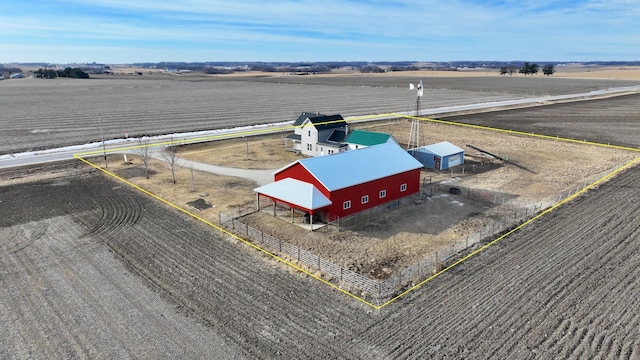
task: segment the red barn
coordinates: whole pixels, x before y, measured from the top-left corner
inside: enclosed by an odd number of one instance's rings
[[[395,143],[388,143],[326,156],[310,158],[299,160],[273,173],[275,182],[255,189],[258,197],[263,196],[324,219],[329,220],[350,215],[366,209],[390,202],[418,192],[420,183],[420,170],[423,165]]]

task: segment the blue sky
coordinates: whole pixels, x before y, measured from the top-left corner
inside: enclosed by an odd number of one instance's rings
[[[640,61],[640,0],[577,0],[561,1],[539,0],[349,0],[224,0],[48,0],[8,0],[0,16],[0,63],[21,62],[80,63],[86,62],[117,63],[180,61],[399,61],[515,60],[538,61]]]

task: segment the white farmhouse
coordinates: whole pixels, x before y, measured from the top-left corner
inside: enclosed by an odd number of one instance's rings
[[[343,152],[347,150],[348,146],[344,141],[348,132],[348,125],[341,115],[325,115],[317,113],[313,113],[303,112],[294,123],[294,134],[288,136],[285,141],[289,150],[301,153],[308,156],[320,156]]]

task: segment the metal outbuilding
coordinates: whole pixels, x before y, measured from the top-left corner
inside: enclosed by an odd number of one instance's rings
[[[464,164],[464,150],[446,141],[421,147],[410,151],[418,161],[419,161],[423,164],[425,168],[431,169],[444,170],[456,166]]]
[[[360,211],[396,200],[419,191],[421,164],[404,150],[394,143],[388,143],[328,156],[316,157],[299,160],[275,172],[274,177],[275,182],[254,189],[259,199],[265,197],[326,220],[347,216]]]

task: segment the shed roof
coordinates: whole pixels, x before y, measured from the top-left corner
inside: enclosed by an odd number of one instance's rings
[[[353,130],[344,142],[355,144],[367,146],[371,146],[386,143],[392,135],[389,134],[359,130]]]
[[[310,172],[327,190],[332,191],[368,182],[411,170],[422,168],[423,165],[395,143],[387,143],[357,150],[353,150],[326,156],[316,157],[299,160],[277,171],[276,174],[298,163]]]
[[[287,178],[254,189],[255,192],[274,198],[275,198],[308,210],[314,210],[322,208],[332,204],[332,202],[327,198],[312,184],[291,178]]]
[[[428,145],[418,149],[420,151],[424,149],[431,153],[443,157],[460,153],[465,151],[464,150],[447,141],[436,143],[437,144]]]

